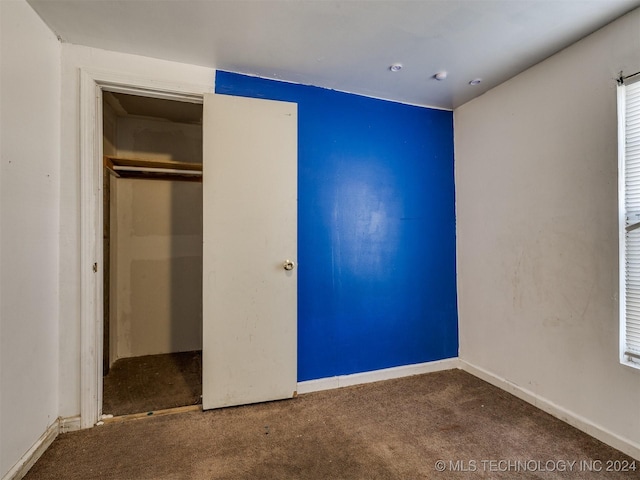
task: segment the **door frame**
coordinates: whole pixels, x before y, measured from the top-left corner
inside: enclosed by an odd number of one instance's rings
[[[214,84],[204,85],[172,82],[118,72],[87,69],[80,69],[80,194],[78,207],[80,215],[80,428],[90,428],[101,420],[102,408],[103,323],[103,176],[102,159],[103,153],[102,92],[105,91],[202,104],[204,94],[214,93]]]

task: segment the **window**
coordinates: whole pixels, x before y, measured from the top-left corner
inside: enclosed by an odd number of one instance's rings
[[[640,74],[619,79],[618,95],[619,159],[619,205],[620,255],[620,362],[640,369],[640,80]]]

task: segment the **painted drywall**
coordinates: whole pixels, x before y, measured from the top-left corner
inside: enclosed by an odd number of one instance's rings
[[[128,179],[117,179],[112,203],[117,225],[111,247],[117,252],[116,274],[114,278],[116,294],[112,307],[115,317],[115,354],[111,361],[126,357],[197,350],[202,349],[202,184],[193,182]]]
[[[111,203],[115,228],[112,237],[112,246],[115,263],[112,309],[112,362],[120,358],[197,350],[202,349],[202,183],[180,181],[127,179],[113,177],[112,182],[114,189]],[[116,154],[121,157],[154,160],[181,161],[202,163],[202,126],[161,120],[125,116],[117,119]]]
[[[58,325],[59,317],[58,288],[59,274],[60,128],[60,45],[57,39],[25,1],[0,1],[0,116],[3,124],[0,133],[0,266],[0,418],[0,477],[4,477],[58,417]]]
[[[60,277],[60,415],[65,418],[80,414],[80,291],[78,287],[80,283],[80,172],[81,159],[78,147],[80,140],[79,70],[112,72],[134,80],[138,78],[150,79],[165,84],[206,86],[212,90],[215,77],[215,70],[195,66],[67,44],[62,44],[62,84],[61,147],[62,151],[61,166],[65,174],[61,179],[60,230],[60,247],[61,264],[65,265]]]
[[[455,111],[458,281],[460,337],[460,358],[535,395],[619,438],[640,453],[640,371],[619,365],[617,163],[616,78],[621,70],[630,73],[640,70],[640,10],[635,11]]]
[[[202,163],[202,125],[189,124],[144,118],[130,117],[119,117],[118,122],[118,155],[125,157],[131,157],[153,160],[181,161],[188,162]]]
[[[303,381],[455,357],[458,349],[455,274],[455,239],[452,112],[406,105],[313,87],[274,81],[219,71],[216,76],[216,93],[297,102],[299,115],[298,165],[298,380]]]

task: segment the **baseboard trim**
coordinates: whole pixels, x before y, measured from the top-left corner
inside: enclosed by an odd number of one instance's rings
[[[59,418],[59,433],[67,433],[72,431],[81,430],[81,418],[78,414],[78,416],[68,417],[63,417]]]
[[[368,383],[440,371],[459,368],[458,357],[435,361],[394,367],[359,373],[329,377],[318,379],[298,382],[297,387],[297,393],[302,394]]]
[[[482,368],[460,359],[459,360],[459,368],[517,397],[574,427],[626,454],[635,459],[640,461],[640,444],[635,443],[616,434],[571,411],[564,408],[533,392],[519,386]]]
[[[29,470],[57,437],[59,433],[59,419],[56,419],[33,445],[8,472],[3,476],[2,480],[20,480],[26,475]]]

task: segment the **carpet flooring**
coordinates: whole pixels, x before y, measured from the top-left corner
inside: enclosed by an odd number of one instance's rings
[[[202,351],[192,351],[157,355],[153,355],[119,359],[112,366],[103,380],[103,413],[117,416],[200,404],[202,392]]]
[[[463,371],[449,370],[434,373],[302,395],[295,399],[203,412],[194,412],[122,422],[60,435],[26,476],[26,480],[67,479],[211,480],[216,479],[512,479],[640,479],[639,471],[628,471],[635,465],[631,458],[509,394]]]

